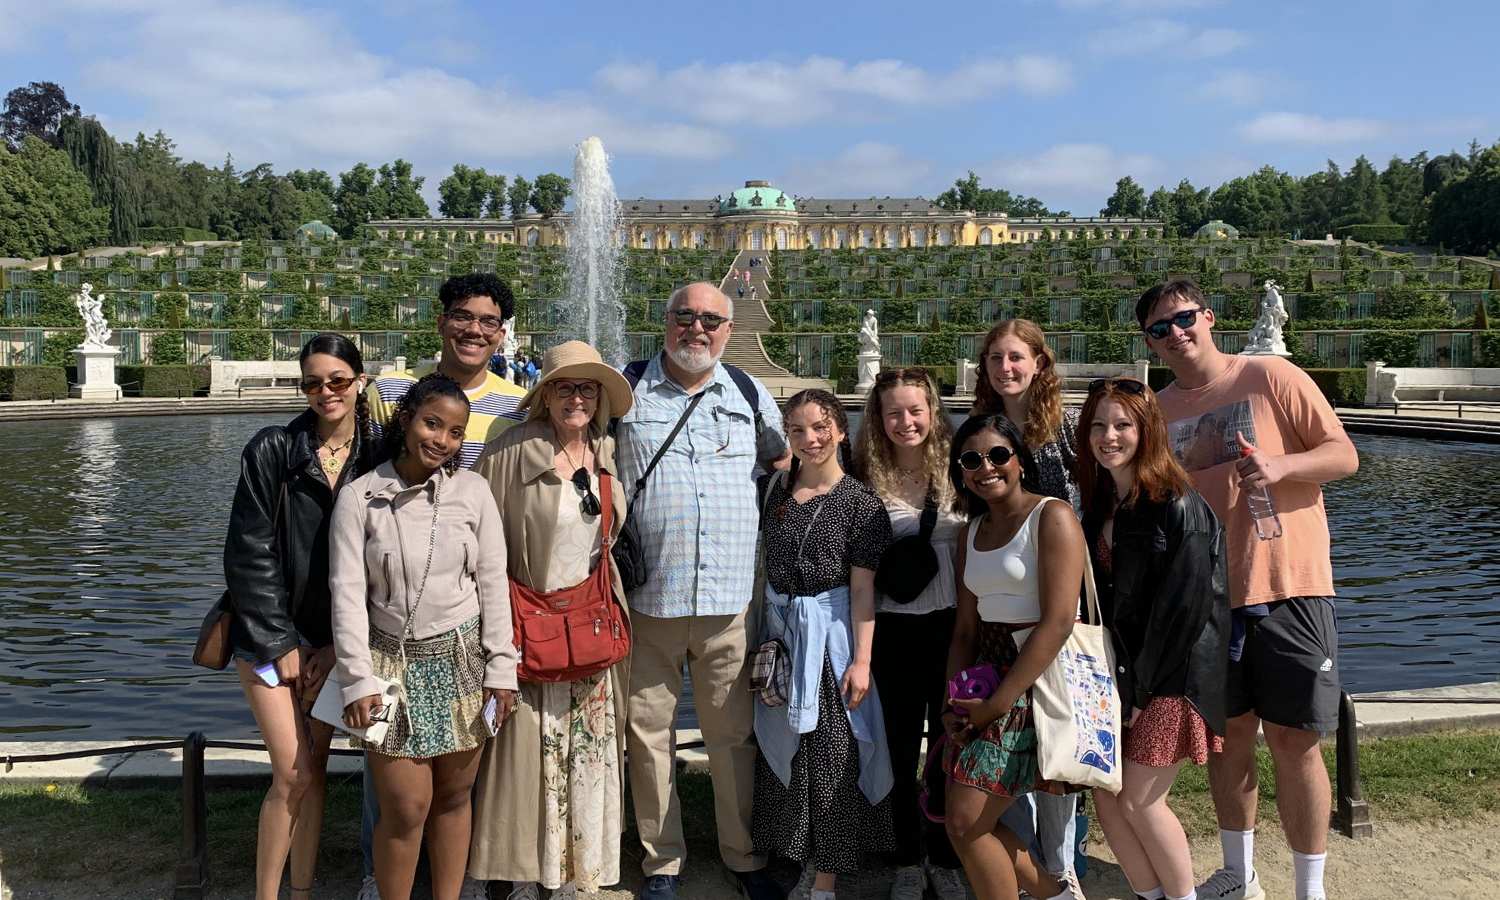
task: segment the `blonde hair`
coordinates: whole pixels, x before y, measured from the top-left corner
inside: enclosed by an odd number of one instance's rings
[[[1004,336],[1014,336],[1027,345],[1037,360],[1037,369],[1026,395],[1027,413],[1025,423],[1015,423],[1022,427],[1025,443],[1033,450],[1057,439],[1063,416],[1061,382],[1057,372],[1055,356],[1047,344],[1044,332],[1032,321],[1025,319],[1012,319],[995,325],[984,338],[980,355],[973,413],[1006,415],[1004,403],[991,384],[986,367],[991,346]]]
[[[930,430],[923,447],[921,470],[927,489],[935,494],[940,507],[949,507],[953,501],[953,487],[948,475],[948,458],[953,430],[932,378],[923,368],[910,368],[881,375],[867,394],[853,452],[853,473],[883,499],[896,496],[901,476],[892,445],[883,425],[883,397],[897,387],[910,386],[921,389],[929,408]]]

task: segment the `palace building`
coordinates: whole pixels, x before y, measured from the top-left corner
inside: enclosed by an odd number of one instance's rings
[[[816,199],[796,197],[763,181],[752,180],[725,196],[708,199],[636,199],[620,201],[627,246],[638,249],[700,248],[741,250],[875,248],[892,249],[937,246],[977,246],[1038,241],[1047,236],[1068,240],[1085,231],[1119,232],[1121,237],[1134,230],[1139,238],[1162,238],[1165,223],[1156,219],[1113,217],[1012,218],[1002,212],[950,211],[925,198]],[[403,236],[408,230],[415,239],[434,231],[444,235],[462,230],[470,241],[535,246],[565,245],[569,213],[549,217],[533,214],[501,219],[384,219],[368,223],[382,238]]]

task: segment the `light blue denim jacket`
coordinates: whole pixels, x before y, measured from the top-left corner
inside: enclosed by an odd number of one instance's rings
[[[848,586],[813,596],[788,597],[767,585],[761,640],[779,636],[787,646],[790,678],[788,703],[774,708],[755,703],[755,731],[761,752],[783,786],[789,786],[793,760],[802,734],[815,730],[819,719],[819,687],[823,654],[827,650],[836,682],[840,683],[853,655]],[[845,710],[860,751],[860,788],[871,804],[877,803],[887,795],[894,784],[879,696],[872,681],[869,693],[855,711]]]

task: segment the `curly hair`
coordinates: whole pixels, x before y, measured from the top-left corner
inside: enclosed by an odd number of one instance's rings
[[[472,274],[455,276],[446,280],[439,289],[439,299],[443,312],[447,313],[455,303],[474,297],[487,297],[493,300],[499,308],[501,321],[507,321],[515,315],[515,298],[510,288],[494,274],[486,273],[474,273]]]
[[[900,477],[892,445],[883,426],[883,398],[898,387],[916,387],[923,392],[929,410],[930,428],[923,450],[921,469],[927,490],[935,493],[940,506],[952,505],[953,498],[951,483],[945,474],[952,436],[952,425],[931,376],[923,368],[908,368],[881,374],[868,393],[861,415],[861,427],[854,440],[853,474],[868,485],[882,498],[893,496],[898,488]]]
[[[1025,319],[1014,319],[996,324],[982,341],[973,413],[1005,414],[1004,404],[990,382],[986,367],[991,346],[1002,337],[1014,336],[1026,344],[1037,361],[1037,369],[1025,398],[1027,410],[1026,421],[1022,424],[1026,445],[1033,450],[1057,439],[1063,416],[1061,381],[1058,375],[1055,356],[1047,344],[1044,332],[1032,321]]]
[[[457,400],[468,410],[469,400],[456,380],[441,372],[433,372],[418,380],[398,401],[385,427],[383,444],[380,458],[382,462],[399,458],[405,449],[407,424],[415,413],[430,400],[436,397],[444,397]],[[450,475],[456,472],[459,467],[458,454],[454,453],[441,467]]]
[[[952,509],[973,519],[989,511],[988,503],[970,491],[963,481],[963,470],[959,462],[965,444],[973,437],[987,430],[994,433],[1009,444],[1020,463],[1020,487],[1028,493],[1042,495],[1034,457],[1024,441],[1020,429],[1003,414],[978,414],[970,417],[959,428],[953,439],[949,456],[949,472],[955,495]]]
[[[829,391],[815,388],[800,391],[787,400],[783,406],[783,428],[788,429],[785,420],[794,411],[806,405],[816,405],[824,414],[844,434],[838,446],[839,460],[846,472],[850,468],[852,456],[852,450],[850,445],[848,419],[841,402]],[[800,463],[799,458],[793,453],[786,483],[788,503]],[[785,508],[784,504],[778,515],[784,518]]]

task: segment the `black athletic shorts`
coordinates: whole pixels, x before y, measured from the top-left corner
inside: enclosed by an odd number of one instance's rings
[[[1227,712],[1231,718],[1252,712],[1265,721],[1286,727],[1328,733],[1337,729],[1341,689],[1337,661],[1338,635],[1331,597],[1295,597],[1266,604],[1267,616],[1244,616],[1246,632],[1241,660],[1229,662],[1227,692]]]

